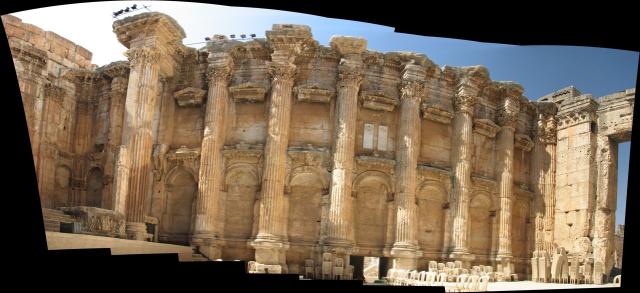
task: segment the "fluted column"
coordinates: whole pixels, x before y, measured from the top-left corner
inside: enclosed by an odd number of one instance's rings
[[[511,241],[512,243],[511,232],[512,209],[513,193],[513,166],[514,136],[519,108],[518,101],[521,92],[516,89],[507,89],[507,95],[498,111],[498,125],[501,127],[497,135],[496,142],[496,172],[499,197],[500,214],[499,217],[499,234],[497,258],[502,262],[502,266],[510,266],[510,260],[512,256]]]
[[[212,61],[208,73],[209,86],[206,105],[203,140],[201,147],[201,154],[198,185],[198,193],[196,199],[195,229],[192,238],[192,244],[199,246],[201,250],[211,258],[218,258],[217,251],[204,252],[205,247],[212,246],[212,241],[220,236],[220,231],[216,231],[216,227],[214,219],[215,214],[219,213],[219,201],[223,169],[223,162],[222,149],[226,135],[226,110],[228,106],[228,86],[233,64],[230,56],[224,56]]]
[[[260,201],[260,211],[257,235],[253,245],[256,249],[256,262],[266,264],[277,264],[284,265],[284,233],[283,229],[286,218],[284,214],[284,185],[286,157],[292,102],[292,91],[296,70],[296,66],[290,63],[282,63],[270,62],[269,67],[269,73],[272,77],[272,88],[269,106],[269,111],[267,139],[265,149],[265,155],[262,185],[262,193]]]
[[[271,77],[271,94],[268,104],[269,110],[262,179],[258,232],[252,245],[255,249],[255,259],[258,263],[270,265],[280,265],[283,273],[287,272],[285,251],[288,247],[286,240],[286,227],[287,217],[284,204],[285,199],[284,188],[286,169],[287,152],[292,103],[292,91],[295,80],[297,69],[294,63],[299,53],[305,46],[310,45],[312,40],[309,26],[275,24],[271,31],[266,31],[267,38],[273,50],[271,60],[268,64],[268,72]]]
[[[158,97],[157,88],[159,81],[159,66],[155,61],[162,56],[157,48],[139,47],[128,50],[127,54],[130,60],[131,69],[127,94],[125,119],[130,135],[126,144],[129,152],[130,168],[129,192],[127,196],[126,211],[127,224],[126,229],[128,238],[143,241],[146,237],[146,233],[144,201],[149,191],[149,177],[151,170],[151,159],[153,139],[152,132],[153,114]],[[123,142],[128,138],[123,137]]]
[[[170,16],[157,12],[147,12],[119,20],[113,23],[113,31],[117,36],[119,42],[129,49],[126,53],[129,59],[130,68],[126,99],[122,137],[122,144],[126,146],[129,166],[129,177],[128,192],[126,196],[126,230],[128,239],[144,240],[147,236],[145,221],[145,200],[150,194],[150,178],[152,167],[153,128],[153,119],[159,97],[158,88],[160,84],[160,76],[165,78],[173,76],[176,65],[174,57],[176,51],[182,47],[181,41],[185,36],[183,29]]]
[[[593,246],[594,276],[594,283],[599,284],[606,283],[613,266],[613,257],[611,257],[614,248],[615,218],[617,195],[617,163],[618,143],[609,137],[604,135],[598,135],[596,140],[597,144],[597,170],[598,174],[597,185],[597,193],[596,204],[594,214],[594,224],[592,246]],[[595,264],[602,267],[596,271]]]
[[[471,178],[473,154],[473,118],[474,108],[477,101],[478,88],[467,78],[463,78],[458,85],[458,92],[454,97],[454,114],[453,121],[452,154],[453,180],[451,202],[451,225],[452,223],[449,257],[455,260],[469,261],[471,257],[468,243],[469,211],[470,194],[473,188]]]
[[[557,107],[554,103],[548,102],[535,102],[536,114],[533,131],[534,137],[534,145],[532,153],[531,170],[531,174],[532,190],[534,194],[534,252],[546,251],[548,253],[553,253],[553,235],[555,211],[556,142],[557,125],[555,114],[557,111]]]
[[[396,227],[395,242],[390,254],[394,257],[394,268],[417,269],[416,253],[418,249],[417,236],[417,218],[416,189],[417,165],[420,143],[420,102],[425,93],[425,71],[422,66],[410,64],[405,67],[400,90],[401,94],[400,117],[398,127],[399,142],[397,146],[396,160],[397,190],[395,198],[396,202]]]
[[[351,247],[354,243],[353,235],[349,232],[353,224],[352,203],[351,195],[354,166],[355,138],[359,89],[363,78],[363,66],[360,54],[366,49],[366,40],[358,38],[333,36],[330,43],[332,47],[341,53],[343,57],[339,66],[339,73],[337,87],[336,115],[333,151],[333,167],[332,172],[327,230],[324,240],[324,244],[334,249],[338,247]]]
[[[261,240],[282,240],[283,235],[280,227],[283,223],[282,209],[283,205],[286,154],[291,114],[292,96],[292,91],[296,66],[292,64],[272,63],[269,66],[269,73],[272,77],[272,91],[269,108],[268,134],[265,149],[265,157],[262,187],[261,208],[259,227],[257,238]]]

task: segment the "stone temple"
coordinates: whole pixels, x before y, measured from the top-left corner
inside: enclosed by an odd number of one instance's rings
[[[172,17],[151,11],[113,22],[113,33],[126,48],[128,59],[100,67],[91,64],[91,52],[51,32],[46,32],[15,17],[3,16],[18,78],[31,141],[39,192],[47,230],[67,229],[96,236],[186,245],[210,259],[253,261],[275,272],[302,273],[310,260],[342,259],[346,268],[357,257],[372,256],[387,259],[389,268],[426,270],[430,261],[462,263],[463,267],[490,265],[500,272],[538,279],[538,260],[552,256],[560,247],[589,263],[594,282],[605,282],[614,266],[617,144],[630,139],[635,88],[595,99],[571,86],[535,100],[525,97],[519,83],[492,80],[486,67],[439,67],[422,54],[410,52],[382,53],[368,50],[365,38],[333,36],[327,48],[313,39],[309,26],[276,23],[263,39],[237,41],[215,34],[201,50],[182,45],[186,33]]]

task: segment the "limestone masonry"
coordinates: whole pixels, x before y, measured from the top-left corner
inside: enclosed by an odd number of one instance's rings
[[[616,252],[615,228],[617,144],[630,139],[635,88],[595,99],[571,86],[533,101],[523,95],[524,88],[515,82],[492,81],[486,67],[439,67],[422,54],[410,52],[381,53],[368,50],[365,38],[334,36],[326,48],[313,39],[309,26],[277,24],[263,38],[237,42],[216,34],[201,50],[183,46],[184,32],[178,23],[167,15],[151,11],[113,22],[114,35],[127,49],[128,59],[97,68],[91,64],[91,52],[51,32],[46,32],[15,17],[3,16],[20,86],[31,142],[41,201],[48,230],[59,231],[62,226],[86,234],[193,246],[209,259],[246,260],[271,272],[303,273],[328,261],[350,271],[350,256],[387,257],[392,268],[427,270],[430,261],[462,263],[462,267],[490,265],[499,273],[519,275],[521,280],[548,278],[543,269],[561,248],[581,263],[594,282],[606,282],[622,251]]]

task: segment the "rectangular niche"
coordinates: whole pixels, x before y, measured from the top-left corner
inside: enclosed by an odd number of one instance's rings
[[[388,150],[387,145],[388,135],[388,127],[386,126],[380,125],[378,128],[378,150],[381,151],[386,151]]]
[[[369,149],[369,150],[373,149],[374,126],[375,125],[371,124],[365,123],[364,125],[364,129],[363,148],[365,149]]]

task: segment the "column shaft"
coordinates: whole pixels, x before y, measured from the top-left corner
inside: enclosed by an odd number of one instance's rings
[[[350,232],[351,225],[353,224],[352,203],[351,196],[353,171],[354,167],[355,135],[358,103],[357,98],[361,77],[360,73],[355,73],[351,76],[342,75],[338,84],[337,107],[337,114],[335,128],[336,132],[334,145],[333,162],[329,208],[329,214],[326,244],[352,244],[354,241]]]
[[[228,104],[228,85],[231,68],[227,66],[220,68],[211,68],[209,76],[209,86],[207,98],[203,139],[201,147],[201,155],[199,172],[198,191],[196,202],[195,231],[193,237],[194,242],[206,239],[213,239],[219,236],[220,231],[215,231],[214,215],[219,212],[218,207],[222,178],[223,168],[223,163],[222,148],[224,144],[226,124],[226,111]]]
[[[153,114],[157,100],[157,86],[159,82],[158,65],[153,61],[159,57],[159,53],[155,50],[150,48],[137,48],[129,50],[132,66],[127,94],[126,109],[126,121],[130,134],[130,138],[127,142],[127,148],[129,152],[130,168],[129,192],[127,196],[126,212],[127,226],[127,234],[129,238],[137,240],[144,240],[146,236],[145,213],[144,201],[149,192],[149,177],[151,170],[151,160],[153,139],[152,132]],[[123,142],[127,138],[123,137]]]
[[[286,218],[283,214],[284,184],[287,146],[291,112],[293,79],[296,67],[292,64],[271,64],[270,71],[273,77],[272,86],[272,91],[269,106],[269,115],[267,139],[265,149],[265,154],[260,211],[259,227],[257,239],[279,241],[284,237],[282,227]]]

